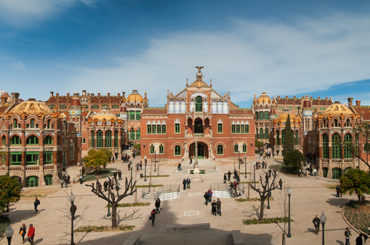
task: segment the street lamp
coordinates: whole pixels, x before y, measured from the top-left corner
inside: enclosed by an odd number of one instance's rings
[[[320,217],[320,220],[322,224],[322,245],[326,244],[325,243],[324,230],[326,219],[326,217],[323,211],[322,212],[322,213]]]
[[[70,209],[71,215],[71,245],[72,245],[76,244],[74,242],[74,228],[73,223],[75,215],[77,208],[75,204],[74,206],[75,197],[71,191],[71,194],[69,198],[70,198],[71,205]]]
[[[5,233],[8,241],[8,245],[11,245],[11,240],[14,233],[14,230],[12,229],[10,225],[6,228]]]
[[[244,163],[245,167],[245,178],[247,178],[247,165],[246,167],[247,162],[247,158],[245,155],[245,162],[244,160],[245,165]]]
[[[154,163],[155,161],[154,172],[156,172],[156,161],[157,163],[156,158],[156,151],[154,152],[155,156],[155,160]]]
[[[256,162],[253,162],[254,172],[254,176],[253,181],[254,187],[256,187],[256,183],[255,178],[256,178],[255,174],[256,166]]]
[[[148,180],[146,178],[146,171],[147,163],[147,159],[145,155],[144,159],[145,163],[144,174],[144,181]]]
[[[269,191],[268,194],[268,202],[267,209],[270,209],[270,203],[271,191]]]
[[[288,194],[288,232],[287,237],[290,238],[291,236],[291,228],[290,223],[291,219],[290,216],[291,218],[290,210],[291,212],[290,208],[291,210],[290,205],[291,207],[290,202],[290,200],[292,191],[291,188],[288,188],[288,192],[287,190]]]
[[[239,157],[238,161],[239,165],[238,164],[239,168],[238,166],[239,169],[239,174],[240,172],[240,164],[241,160],[240,155],[240,150],[238,151]]]

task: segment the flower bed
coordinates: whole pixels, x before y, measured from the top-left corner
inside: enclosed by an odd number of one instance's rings
[[[276,217],[272,218],[266,218],[261,220],[257,219],[251,219],[243,220],[243,223],[247,225],[256,224],[263,224],[278,223],[287,222],[289,221],[288,217]],[[292,222],[292,219],[291,220]]]
[[[110,226],[83,226],[76,229],[75,232],[103,232],[120,231],[129,231],[133,230],[135,226],[134,226],[128,225],[130,226],[118,226],[117,228],[113,228]]]
[[[370,235],[370,233],[368,229],[369,226],[370,228],[370,203],[368,200],[365,205],[364,203],[363,205],[358,205],[358,202],[352,201],[351,202],[347,204],[344,208],[344,215],[347,220],[356,228],[360,230],[369,235]]]
[[[138,202],[136,203],[122,203],[117,205],[117,207],[139,207],[144,206],[148,206],[151,204],[148,202]],[[107,208],[107,205],[106,206]]]
[[[149,188],[149,186],[149,185],[137,185],[134,187],[139,188]],[[150,185],[151,188],[152,186],[153,188],[156,187],[160,187],[164,186],[161,184],[157,184],[159,185]]]
[[[248,198],[250,199],[246,198],[236,198],[238,199],[233,199],[238,202],[242,202],[257,201],[261,201],[261,199],[259,198]],[[270,197],[270,201],[274,200],[273,199],[273,197]],[[267,203],[267,198],[266,201]]]

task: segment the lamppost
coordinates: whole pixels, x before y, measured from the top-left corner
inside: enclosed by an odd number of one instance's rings
[[[244,160],[245,165],[244,163],[245,167],[245,178],[247,178],[247,164],[246,166],[247,162],[247,158],[245,155],[245,162]]]
[[[322,226],[322,245],[326,244],[325,243],[324,230],[326,219],[326,217],[323,211],[322,212],[322,213],[320,217],[320,219]]]
[[[253,181],[254,187],[256,187],[256,183],[255,178],[256,178],[255,174],[256,166],[256,162],[253,162],[254,172],[254,176]]]
[[[291,229],[290,222],[291,218],[289,217],[291,217],[290,210],[291,212],[290,208],[291,210],[290,205],[291,207],[290,203],[290,200],[292,191],[291,188],[288,188],[288,232],[287,237],[290,238],[291,236]]]
[[[145,164],[143,165],[145,165],[144,172],[144,181],[148,180],[146,178],[146,171],[147,163],[147,159],[145,155],[144,160]]]
[[[71,215],[71,245],[72,245],[76,244],[74,242],[74,225],[73,223],[75,215],[77,209],[76,205],[74,205],[75,197],[72,192],[69,198],[70,198],[71,205],[70,209]]]
[[[156,161],[157,163],[156,158],[156,151],[154,152],[155,156],[155,159],[154,164],[155,162],[154,168],[154,172],[156,172]]]
[[[241,160],[240,155],[240,150],[238,151],[239,157],[238,161],[239,165],[239,168],[238,166],[239,170],[239,174],[240,172],[240,168],[241,162],[240,164]]]
[[[11,227],[10,225],[6,228],[5,233],[6,236],[8,241],[8,245],[11,245],[11,240],[14,233],[14,231]]]

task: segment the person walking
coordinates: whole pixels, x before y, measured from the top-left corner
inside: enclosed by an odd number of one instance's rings
[[[187,182],[186,179],[183,179],[183,190],[187,190],[186,189]]]
[[[213,193],[211,189],[209,189],[208,192],[208,201],[211,202],[212,202],[212,197]]]
[[[24,238],[27,232],[26,230],[26,226],[27,225],[23,224],[22,225],[20,228],[19,233],[22,237],[22,242],[24,243],[25,242],[25,238]]]
[[[217,212],[216,214],[217,210],[217,204],[215,200],[214,200],[211,205],[211,209],[212,215],[213,215],[217,216]]]
[[[346,227],[346,229],[344,233],[345,239],[345,245],[350,245],[350,236],[352,235],[349,229],[349,227]]]
[[[228,178],[228,181],[230,181],[231,175],[230,169],[227,174]]]
[[[156,213],[159,214],[160,212],[160,205],[161,203],[160,198],[157,198],[156,203],[155,201]]]
[[[28,232],[27,237],[27,238],[30,244],[33,245],[34,243],[35,229],[32,223],[31,225],[30,223]]]
[[[5,233],[7,238],[8,244],[9,245],[11,245],[12,235],[13,237],[14,231],[10,225],[6,228]]]
[[[205,203],[206,207],[208,204],[209,196],[207,190],[204,195]]]
[[[190,185],[191,181],[190,177],[187,177],[186,184],[187,182],[187,189],[190,189]]]
[[[316,215],[312,222],[313,222],[315,228],[316,234],[319,232],[320,222],[320,220],[317,215]]]
[[[152,224],[152,226],[154,226],[156,215],[156,211],[154,208],[151,212],[151,215],[149,219],[151,220]]]
[[[224,181],[225,184],[227,180],[226,172],[223,177]]]
[[[217,200],[216,206],[217,210],[217,214],[221,216],[221,202],[219,198]]]
[[[281,178],[280,177],[279,184],[280,190],[282,190],[282,188],[283,182]]]
[[[40,204],[40,202],[36,196],[35,198],[34,205],[35,215],[38,211],[38,209],[37,209]]]

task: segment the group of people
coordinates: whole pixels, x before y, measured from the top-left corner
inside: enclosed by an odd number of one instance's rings
[[[183,190],[190,189],[190,185],[191,181],[190,177],[185,178],[187,179],[183,179],[183,183],[182,181],[183,185]]]
[[[358,237],[357,237],[355,241],[356,241],[356,245],[363,245],[365,241],[369,238],[368,237],[366,234],[360,233]],[[347,226],[344,232],[345,240],[345,245],[350,245],[350,238],[352,235],[350,230]],[[316,234],[318,234],[320,229],[320,222],[321,224],[320,218],[316,215],[312,222],[313,222],[315,229]]]
[[[128,162],[130,160],[130,156],[126,153],[125,154],[121,156],[121,160],[124,162]]]
[[[35,229],[33,225],[34,224],[30,224],[29,226],[28,233],[27,232],[27,228],[25,224],[23,223],[20,228],[19,230],[19,234],[22,238],[22,241],[23,243],[27,241],[31,244],[33,245],[34,243]],[[11,244],[12,236],[7,236],[8,244]],[[10,225],[7,229],[11,230],[11,235],[13,234],[14,230],[13,230]],[[26,234],[28,236],[25,238]]]
[[[63,185],[64,186],[67,188],[70,183],[70,176],[67,174],[65,173],[64,172],[60,178],[61,189],[62,187],[63,189]]]
[[[206,207],[208,204],[208,202],[212,202],[212,197],[213,193],[211,189],[207,190],[209,191],[206,191],[204,195],[205,203]]]
[[[149,220],[151,220],[152,224],[153,227],[155,223],[156,214],[160,214],[160,208],[161,202],[160,198],[157,198],[155,202],[155,209],[152,210],[150,215]]]
[[[213,201],[211,204],[211,211],[212,215],[216,215],[214,216],[220,215],[221,217],[221,203],[220,199],[218,199],[216,200],[218,201],[214,200]]]

